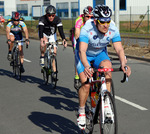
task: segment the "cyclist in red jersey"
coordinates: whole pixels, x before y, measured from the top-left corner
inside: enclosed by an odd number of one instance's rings
[[[4,16],[3,18],[2,14],[0,14],[0,27],[1,25],[3,28],[3,24],[5,21]]]
[[[93,17],[93,8],[90,6],[88,6],[84,8],[83,13],[84,14],[79,15],[77,19],[75,20],[75,24],[74,31],[71,32],[73,33],[71,39],[72,37],[72,41],[73,51],[74,51],[76,47],[76,41],[78,40],[80,33],[81,28],[84,26],[85,22]],[[79,89],[81,85],[78,74],[75,66],[75,75],[74,82],[74,86],[76,90],[80,90]]]

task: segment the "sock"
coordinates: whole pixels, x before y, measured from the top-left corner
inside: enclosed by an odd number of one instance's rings
[[[79,106],[78,112],[81,113],[85,113],[85,107],[86,106],[82,107]]]

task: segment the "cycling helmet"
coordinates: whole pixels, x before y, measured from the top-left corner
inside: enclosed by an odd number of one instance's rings
[[[45,9],[46,14],[56,14],[56,8],[54,6],[50,5],[46,8],[46,11]]]
[[[105,21],[109,21],[112,19],[110,18],[112,14],[112,10],[107,6],[103,5],[97,5],[94,10],[94,17],[96,20]]]
[[[90,6],[88,6],[84,8],[83,13],[85,14],[89,14],[93,15],[93,8]]]
[[[16,21],[20,20],[20,16],[21,17],[19,13],[18,12],[14,12],[12,15],[12,20]]]

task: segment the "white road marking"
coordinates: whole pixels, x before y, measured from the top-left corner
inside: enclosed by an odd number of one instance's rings
[[[149,109],[143,107],[139,105],[129,101],[125,99],[118,96],[115,96],[116,99],[121,101],[136,108],[142,110],[142,111],[147,110]]]
[[[28,62],[32,62],[31,61],[24,58],[24,61]]]

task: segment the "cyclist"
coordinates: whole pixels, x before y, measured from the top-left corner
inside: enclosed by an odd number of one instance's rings
[[[85,106],[85,104],[89,94],[90,84],[86,84],[87,78],[91,77],[93,73],[93,71],[91,68],[90,61],[94,61],[93,66],[97,68],[102,65],[105,68],[111,68],[112,64],[108,56],[106,48],[110,41],[111,40],[113,44],[120,61],[123,72],[127,74],[127,76],[130,76],[131,72],[131,71],[130,67],[126,65],[126,63],[124,51],[121,43],[121,39],[119,31],[115,25],[111,22],[111,18],[112,13],[111,9],[107,6],[103,5],[97,5],[94,10],[93,17],[94,15],[94,19],[86,22],[86,23],[81,30],[79,40],[79,44],[78,42],[76,47],[75,54],[75,58],[76,66],[82,85],[80,89],[79,90],[79,107],[78,112],[79,114],[77,118],[77,122],[80,129],[85,129],[86,127]],[[106,82],[108,91],[110,91],[111,79],[111,73],[106,73]],[[127,70],[124,69],[125,66],[127,66]]]
[[[0,27],[1,25],[3,28],[3,24],[5,21],[4,16],[3,18],[2,14],[0,14]]]
[[[6,28],[7,43],[8,43],[9,50],[7,58],[10,62],[12,59],[12,53],[11,53],[13,46],[13,41],[16,40],[23,40],[22,30],[23,30],[25,34],[25,38],[26,38],[25,40],[27,45],[29,45],[28,29],[27,28],[26,24],[22,21],[21,16],[18,12],[14,12],[12,15],[12,18],[8,20]],[[20,54],[21,64],[20,68],[21,66],[21,71],[22,73],[25,72],[23,65],[24,56],[23,51],[23,43],[19,43],[19,48]]]
[[[74,35],[73,36],[72,41],[73,51],[75,50],[76,46],[76,40],[78,40],[80,33],[81,29],[84,25],[86,21],[93,17],[93,8],[90,6],[88,6],[84,8],[83,12],[84,13],[78,16],[78,17],[75,21],[75,26],[74,31],[72,31]],[[75,66],[75,72],[74,85],[75,89],[79,90],[80,86],[81,86],[78,74]]]
[[[39,30],[40,46],[41,55],[40,58],[40,64],[43,68],[44,64],[44,54],[46,50],[46,46],[45,42],[51,41],[49,42],[56,42],[57,40],[56,33],[57,27],[63,42],[63,46],[66,47],[67,47],[67,42],[65,38],[65,36],[63,30],[63,25],[60,18],[57,16],[56,15],[56,8],[54,6],[50,5],[46,8],[45,12],[47,13],[44,16],[40,17],[39,22]],[[54,48],[54,52],[56,55],[57,51],[57,47],[55,44]],[[56,72],[55,63],[54,65],[53,63],[53,68],[54,72],[55,72]],[[54,77],[55,77],[55,75],[56,73],[54,73]]]

